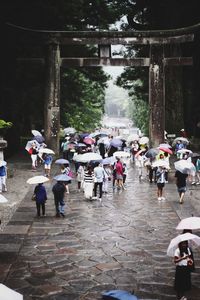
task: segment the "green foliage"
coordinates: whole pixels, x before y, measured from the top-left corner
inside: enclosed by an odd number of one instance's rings
[[[12,127],[13,123],[12,125],[12,122],[7,122],[1,119],[0,120],[0,129],[7,129],[11,127]]]
[[[62,106],[61,115],[61,123],[63,127],[74,127],[78,131],[90,131],[94,130],[98,126],[99,126],[102,118],[105,98],[104,91],[106,84],[107,78],[103,72],[100,68],[95,68],[97,69],[89,72],[87,69],[69,69],[62,74],[61,108]]]

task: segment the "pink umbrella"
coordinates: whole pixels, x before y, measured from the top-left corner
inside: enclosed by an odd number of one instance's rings
[[[84,143],[90,145],[94,144],[95,142],[95,140],[89,137],[85,137],[83,140]]]
[[[169,148],[159,147],[159,151],[160,150],[169,154],[173,154],[172,150]]]

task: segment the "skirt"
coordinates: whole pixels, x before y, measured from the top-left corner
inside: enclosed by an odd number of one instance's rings
[[[86,199],[91,199],[93,195],[93,191],[94,185],[93,183],[84,182],[84,195]]]
[[[191,289],[191,274],[190,269],[186,266],[176,266],[175,278],[174,289],[178,292],[183,292],[187,291]]]

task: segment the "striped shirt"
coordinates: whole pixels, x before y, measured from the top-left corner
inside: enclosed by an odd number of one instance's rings
[[[92,171],[91,175],[90,173],[87,172],[89,171],[85,171],[84,174],[84,182],[89,183],[93,183],[94,179],[94,175]]]

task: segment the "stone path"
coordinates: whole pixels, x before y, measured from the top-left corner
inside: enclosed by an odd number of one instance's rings
[[[176,299],[173,287],[175,268],[171,258],[166,256],[166,250],[171,239],[177,235],[175,228],[181,218],[193,215],[199,215],[192,205],[192,198],[198,193],[197,186],[187,193],[184,204],[180,205],[177,200],[177,191],[171,175],[170,183],[165,186],[166,200],[158,202],[156,195],[156,186],[145,180],[139,183],[134,167],[130,164],[126,191],[113,191],[111,185],[108,194],[103,197],[102,203],[84,200],[83,194],[77,192],[75,182],[70,187],[70,193],[66,198],[66,218],[56,218],[51,190],[53,182],[45,184],[48,190],[47,213],[46,217],[37,218],[35,204],[31,199],[33,187],[27,193],[8,224],[0,234],[0,281],[23,294],[24,300],[37,299],[60,300],[99,300],[103,291],[113,289],[134,290],[139,299],[170,300]],[[200,254],[199,249],[193,249],[196,260],[196,272],[192,274],[193,289],[188,295],[188,300],[200,300]]]

